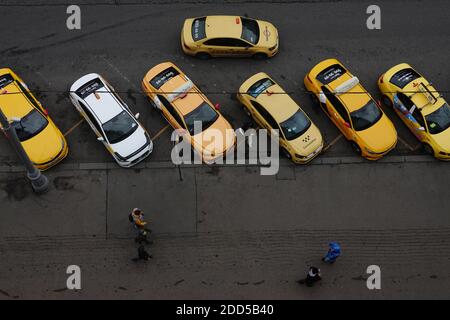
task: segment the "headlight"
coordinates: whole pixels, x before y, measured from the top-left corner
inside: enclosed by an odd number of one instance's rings
[[[126,161],[127,159],[123,157],[119,154],[116,152],[114,152],[115,156],[121,161]]]

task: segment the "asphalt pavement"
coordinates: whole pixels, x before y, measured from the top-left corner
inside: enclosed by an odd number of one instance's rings
[[[303,87],[303,76],[320,60],[331,57],[341,60],[375,98],[380,98],[376,82],[381,73],[397,63],[408,62],[427,77],[445,96],[450,90],[448,54],[450,48],[449,1],[377,1],[382,11],[382,30],[367,30],[365,9],[372,3],[365,1],[230,1],[223,3],[212,1],[78,1],[82,11],[82,29],[73,31],[66,29],[67,1],[0,1],[0,18],[4,23],[0,45],[1,67],[11,67],[36,94],[69,141],[69,156],[59,165],[46,173],[51,181],[51,191],[42,197],[33,194],[15,154],[5,138],[0,139],[0,299],[27,298],[51,299],[106,298],[194,299],[198,298],[263,299],[407,298],[449,298],[450,276],[450,212],[448,208],[450,171],[448,165],[424,154],[419,143],[391,110],[384,109],[396,126],[400,139],[397,148],[380,162],[369,162],[354,155],[350,146],[320,109],[311,102]],[[299,103],[321,130],[330,148],[309,166],[296,166],[282,158],[279,174],[261,177],[258,166],[183,166],[179,169],[170,162],[170,130],[160,115],[152,109],[140,91],[140,81],[149,68],[163,61],[173,61],[215,102],[236,129],[249,120],[233,96],[244,80],[261,70],[268,73]],[[100,73],[112,84],[140,119],[155,141],[154,153],[135,169],[119,169],[68,100],[67,90],[76,79],[90,72]],[[261,61],[249,59],[216,59],[200,61],[182,54],[179,42],[179,32],[184,18],[210,14],[244,14],[273,22],[280,29],[280,53],[272,59]],[[142,208],[151,222],[154,244],[148,248],[155,258],[147,263],[134,264],[131,260],[137,253],[127,215],[134,206]],[[300,287],[295,283],[313,263],[321,267],[324,281],[312,289]],[[342,258],[332,266],[323,265],[320,260],[331,240],[339,240],[343,249]],[[73,264],[82,268],[82,290],[72,291],[66,289],[66,267]],[[382,290],[368,290],[366,267],[373,264],[381,266]]]

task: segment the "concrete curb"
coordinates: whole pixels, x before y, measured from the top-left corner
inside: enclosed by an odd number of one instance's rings
[[[363,164],[381,164],[404,163],[443,163],[443,162],[426,155],[418,155],[416,156],[389,156],[376,161],[369,161],[361,157],[354,156],[346,157],[320,157],[313,160],[308,166],[325,165]],[[98,170],[127,170],[122,168],[113,162],[108,162],[104,163],[68,163],[61,164],[50,170],[53,171],[66,171],[79,170],[83,171]],[[128,170],[141,169],[171,169],[176,167],[171,161],[153,161],[141,163],[129,169]],[[0,173],[9,173],[24,172],[24,168],[17,164],[12,165],[0,165]],[[260,167],[260,164],[245,164],[233,165],[221,164],[219,165],[212,165],[216,167]],[[296,166],[286,159],[282,159],[280,163],[280,167],[300,167],[300,165]],[[204,168],[213,167],[206,165],[189,164],[180,166],[183,168]]]

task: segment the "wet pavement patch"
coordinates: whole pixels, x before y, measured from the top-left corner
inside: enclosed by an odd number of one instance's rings
[[[54,186],[57,190],[73,190],[75,186],[74,182],[73,184],[74,177],[73,176],[69,176],[67,177],[56,177],[53,182]]]
[[[30,187],[29,183],[26,178],[18,178],[16,179],[9,179],[5,181],[0,183],[7,194],[9,200],[21,201],[26,198],[29,193],[30,189]]]

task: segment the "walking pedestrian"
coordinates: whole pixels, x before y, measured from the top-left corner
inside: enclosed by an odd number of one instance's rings
[[[138,232],[138,236],[135,238],[135,242],[142,244],[143,242],[147,244],[152,244],[153,242],[148,240],[147,237],[148,233],[147,231],[143,229],[139,229]]]
[[[307,275],[305,279],[300,280],[296,281],[300,284],[306,284],[306,286],[311,287],[315,284],[314,283],[321,280],[320,269],[316,267],[312,266],[309,270]]]
[[[340,245],[336,242],[330,242],[329,245],[329,249],[325,257],[322,258],[322,261],[326,262],[331,264],[335,262],[338,257],[340,256],[341,250]]]
[[[153,258],[145,249],[144,245],[140,245],[138,248],[138,256],[137,258],[133,258],[132,261],[136,262],[140,260],[142,260],[146,261],[150,258]]]
[[[135,225],[133,226],[139,230],[144,230],[148,232],[148,233],[152,233],[150,232],[152,231],[147,228],[146,227],[147,223],[144,218],[144,214],[142,210],[138,208],[134,208],[129,216],[129,221]]]

